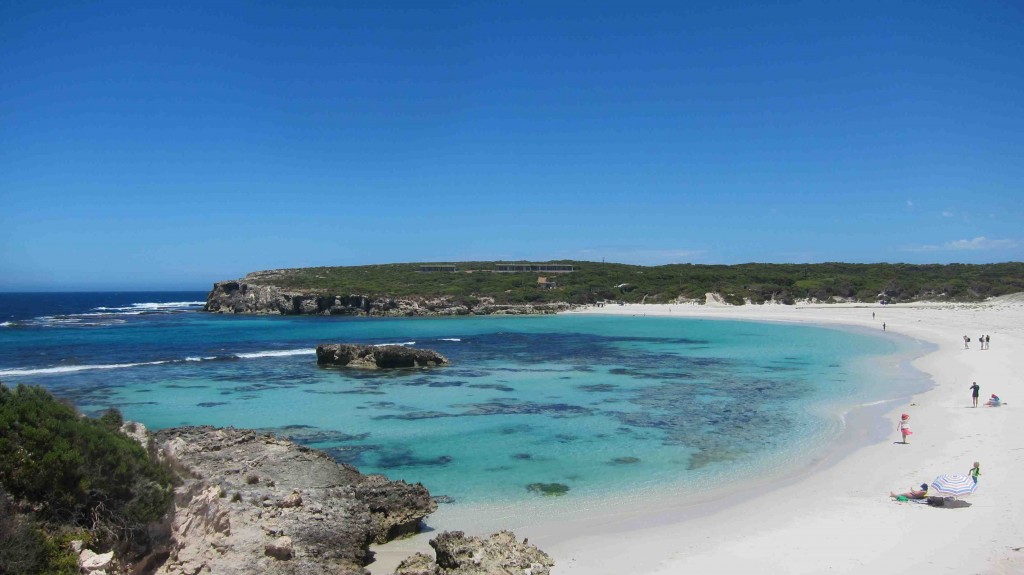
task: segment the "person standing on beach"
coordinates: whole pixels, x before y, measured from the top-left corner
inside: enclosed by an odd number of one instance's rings
[[[883,327],[883,331],[886,331],[886,324],[887,323],[883,322],[882,327]]]
[[[985,349],[988,350],[990,345],[990,338],[989,334],[984,336],[985,340]]]
[[[980,387],[976,382],[973,382],[970,388],[972,391],[973,406],[975,409],[978,405],[978,402]]]
[[[908,444],[907,438],[913,432],[909,429],[909,425],[908,421],[910,416],[905,413],[901,415],[901,418],[897,425],[897,429],[902,435],[902,444]]]
[[[969,347],[968,343],[969,345],[970,338],[966,335],[963,336],[964,344],[964,349],[968,349]]]

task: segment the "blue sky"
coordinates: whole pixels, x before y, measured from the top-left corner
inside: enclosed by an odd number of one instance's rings
[[[582,259],[637,263],[847,262],[976,263],[1024,260],[1024,4],[1015,2],[671,3],[626,2],[336,3],[189,2],[57,3],[9,1],[0,6],[0,290],[208,288],[212,282],[267,268],[477,259]]]

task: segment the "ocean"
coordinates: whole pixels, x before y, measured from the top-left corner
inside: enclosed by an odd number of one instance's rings
[[[512,510],[538,503],[555,510],[584,508],[606,497],[643,499],[665,493],[697,495],[724,484],[774,474],[826,452],[843,430],[843,413],[854,406],[907,396],[930,385],[925,377],[909,367],[909,360],[923,352],[922,344],[890,334],[798,325],[653,317],[618,317],[578,314],[526,317],[392,318],[231,316],[202,313],[205,292],[0,294],[0,380],[6,385],[39,384],[92,416],[112,407],[151,428],[191,425],[235,426],[269,431],[323,451],[364,471],[421,483],[451,506],[483,506]],[[434,349],[450,358],[451,366],[427,370],[364,371],[317,368],[314,347],[320,342],[389,343]]]

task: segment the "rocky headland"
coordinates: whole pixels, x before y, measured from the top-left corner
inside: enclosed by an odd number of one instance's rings
[[[390,480],[380,475],[364,475],[349,465],[338,463],[322,452],[251,430],[205,427],[168,428],[151,435],[159,456],[170,463],[185,480],[175,489],[175,507],[167,547],[149,559],[152,567],[139,570],[164,575],[215,573],[223,575],[263,574],[276,575],[366,575],[365,567],[371,560],[370,543],[382,543],[419,531],[422,519],[437,509],[437,504],[422,485]],[[437,552],[436,560],[421,554],[408,558],[398,572],[404,575],[422,574],[471,575],[489,573],[546,575],[553,561],[542,551],[504,531],[485,539],[467,537],[460,532],[441,532],[431,543]]]
[[[507,304],[496,304],[493,298],[481,297],[470,300],[445,297],[388,297],[353,294],[328,294],[310,291],[287,290],[273,285],[248,282],[244,280],[216,282],[208,295],[204,311],[217,313],[283,315],[338,315],[394,317],[429,316],[500,315],[552,314],[570,309],[572,305],[565,303]]]
[[[446,357],[432,350],[406,347],[399,345],[385,345],[381,346],[350,344],[321,344],[316,347],[317,361],[319,366],[352,367],[371,369],[380,369],[445,366],[449,363]]]

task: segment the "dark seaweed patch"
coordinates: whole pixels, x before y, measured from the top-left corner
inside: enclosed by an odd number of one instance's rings
[[[546,496],[562,496],[569,492],[569,486],[559,483],[531,483],[525,487],[528,491]]]
[[[415,455],[409,450],[394,450],[382,454],[378,460],[377,465],[382,468],[387,469],[432,466],[446,466],[454,459],[450,456],[444,455],[432,458],[428,457],[420,457]]]
[[[354,389],[329,391],[321,390],[310,390],[308,389],[302,391],[306,393],[324,395],[386,395],[387,392],[371,388],[358,388]]]
[[[582,391],[597,393],[613,392],[619,389],[619,386],[612,384],[603,383],[601,384],[579,385],[575,387]]]
[[[391,414],[372,417],[376,420],[382,420],[391,419],[412,421],[419,420],[432,419],[450,417],[456,417],[457,415],[443,412],[431,411],[412,411],[407,413],[397,414]]]
[[[374,445],[343,445],[345,446],[323,447],[317,449],[326,453],[335,461],[357,466],[364,465],[364,454],[377,451],[381,448]]]
[[[221,405],[226,405],[230,402],[203,402],[195,404],[199,407],[213,407]]]
[[[513,388],[505,385],[497,384],[472,384],[467,387],[479,389],[489,389],[506,392],[513,392],[516,390]]]

